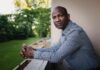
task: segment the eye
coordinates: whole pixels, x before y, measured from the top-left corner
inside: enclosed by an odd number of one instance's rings
[[[57,15],[60,17],[64,17],[64,15],[62,14]]]
[[[57,17],[55,16],[51,17],[54,19]]]

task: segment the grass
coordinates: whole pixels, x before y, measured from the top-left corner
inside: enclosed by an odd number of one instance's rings
[[[23,43],[30,44],[39,40],[41,38],[29,38],[26,40],[15,40],[6,42],[0,43],[0,70],[11,70],[23,60],[23,58],[19,55],[21,54],[19,54]]]

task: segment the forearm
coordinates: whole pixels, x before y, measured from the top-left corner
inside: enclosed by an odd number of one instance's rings
[[[50,58],[53,57],[57,57],[53,54],[56,52],[44,52],[38,51],[34,51],[34,55],[33,53],[34,59],[37,59],[46,60],[50,62],[54,63],[58,62],[57,61],[56,62],[57,58]]]
[[[55,44],[48,48],[40,48],[35,50],[43,52],[45,51],[46,52],[52,52],[57,51],[57,48],[58,50],[60,46],[59,42],[58,44]]]

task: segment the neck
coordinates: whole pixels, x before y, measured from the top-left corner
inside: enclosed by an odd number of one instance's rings
[[[64,30],[69,23],[70,20],[68,20],[62,29],[64,32]]]

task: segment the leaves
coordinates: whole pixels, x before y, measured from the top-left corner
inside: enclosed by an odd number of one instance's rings
[[[49,34],[50,32],[50,9],[42,8],[38,8],[34,11],[38,12],[35,14],[37,14],[36,17],[37,20],[35,20],[39,23],[34,25],[37,27],[35,29],[38,34],[38,36],[42,37],[46,37],[51,34]]]
[[[40,1],[34,0],[15,0],[17,1],[15,3],[17,7],[21,7],[21,3],[23,3],[19,1],[23,1],[25,2],[25,6],[29,7],[30,8],[32,9],[23,8],[19,8],[15,14],[3,15],[0,16],[0,41],[4,41],[14,39],[25,39],[31,36],[44,37],[50,36],[50,32],[51,34],[50,29],[50,8],[46,7],[47,3],[48,5],[48,0],[47,2],[44,0],[38,0]],[[42,4],[45,4],[46,3],[45,7],[43,9]]]

